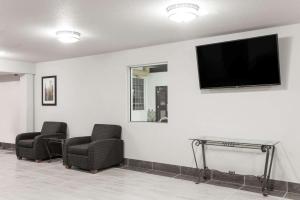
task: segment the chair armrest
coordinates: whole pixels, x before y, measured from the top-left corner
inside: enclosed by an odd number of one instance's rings
[[[68,151],[67,151],[69,147],[69,146],[83,144],[92,142],[91,141],[91,136],[81,136],[83,137],[78,137],[70,138],[66,140],[63,148],[63,163],[64,165],[68,165]]]
[[[30,132],[28,133],[22,133],[16,136],[15,142],[16,148],[16,154],[19,158],[20,154],[19,148],[18,144],[20,140],[31,139],[33,139],[41,134],[40,132]]]
[[[96,150],[98,148],[105,148],[103,147],[113,145],[122,141],[123,140],[117,139],[105,139],[103,140],[97,140],[90,143],[88,148],[90,149],[88,150]]]
[[[114,155],[114,151],[118,152],[122,152],[123,150],[123,140],[119,139],[107,139],[103,140],[100,140],[94,141],[89,144],[88,151],[90,161],[92,164],[95,160],[97,163],[97,160],[106,160],[111,158],[109,158],[112,154],[113,153]]]
[[[30,139],[34,139],[35,137],[40,135],[42,133],[38,132],[31,132],[27,133],[22,133],[16,136],[16,145],[19,140]]]
[[[66,140],[65,145],[67,147],[69,146],[83,144],[92,142],[91,141],[91,136],[81,136],[83,137],[78,137],[70,138]]]

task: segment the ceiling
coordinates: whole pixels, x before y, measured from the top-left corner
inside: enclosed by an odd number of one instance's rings
[[[164,43],[235,32],[300,22],[300,0],[198,0],[203,15],[191,23],[185,24],[178,24],[168,20],[165,11],[166,6],[175,0],[0,0],[0,50],[7,52],[2,58],[25,61],[36,62],[46,61],[97,54]],[[67,28],[71,28],[82,33],[82,37],[80,42],[72,44],[63,44],[58,42],[55,37],[55,31]]]

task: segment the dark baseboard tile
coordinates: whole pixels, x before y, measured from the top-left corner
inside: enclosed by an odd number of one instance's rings
[[[261,180],[260,182],[261,178],[256,176],[250,175],[246,175],[245,178],[245,185],[251,186],[254,187],[260,187],[262,183],[261,184]]]
[[[146,169],[158,171],[170,173],[175,174],[180,174],[180,166],[168,164],[154,162],[139,160],[135,159],[131,159],[125,158],[124,160],[125,165],[127,165],[130,167],[134,167]],[[191,169],[193,169],[192,167]]]
[[[200,171],[195,168],[180,166],[180,171],[182,175],[193,176],[198,176],[200,172]]]
[[[153,170],[155,170],[165,172],[176,174],[180,174],[180,166],[168,164],[160,163],[155,163],[154,161],[153,166]]]
[[[124,158],[124,165],[130,168],[149,173],[153,174],[170,176],[175,176],[175,178],[187,180],[196,181],[199,173],[202,173],[202,170],[197,170],[196,168],[174,165],[154,162],[132,159]],[[260,191],[261,183],[261,178],[256,176],[249,175],[231,174],[226,173],[215,170],[207,170],[208,180],[199,180],[202,182],[206,182],[210,184],[219,184],[220,186],[224,185],[228,185],[235,188],[240,186],[243,190],[257,190],[257,187]],[[296,194],[300,195],[300,183],[294,183],[276,180],[271,180],[271,184],[274,191],[272,192],[274,196],[280,196],[288,192],[292,194],[290,195]]]
[[[161,171],[171,173],[180,174],[190,176],[196,176],[198,175],[197,171],[199,171],[195,168],[186,167],[174,165],[159,163],[147,161],[132,159],[125,158],[124,161],[124,165],[127,165],[131,167],[143,168],[151,170]]]
[[[231,182],[228,182],[216,180],[210,180],[206,182],[208,184],[222,187],[226,187],[230,188],[237,189],[241,188],[243,186],[240,184],[235,183]]]
[[[300,184],[299,183],[295,183],[289,182],[288,185],[288,192],[295,193],[296,193],[300,194]]]
[[[244,185],[245,181],[244,180],[245,177],[243,175],[235,174],[230,174],[222,172],[216,170],[212,170],[212,179],[225,182],[228,182],[240,185]]]
[[[288,182],[276,180],[270,180],[270,183],[273,190],[284,191],[288,191]]]
[[[147,169],[152,170],[153,168],[153,164],[152,162],[139,160],[133,159],[126,159],[127,161],[127,165],[131,167],[134,167]]]
[[[124,158],[122,165],[127,166],[128,166],[129,160],[130,159]]]
[[[257,193],[261,193],[262,191],[261,187],[248,186],[244,186],[240,188],[241,190]],[[272,196],[280,197],[284,197],[285,196],[287,192],[286,191],[272,190],[274,191],[269,191],[269,194]]]
[[[3,149],[7,149],[14,150],[15,148],[15,144],[10,143],[6,143],[0,142],[0,148]]]
[[[245,178],[245,185],[250,186],[257,187],[261,187],[262,184],[261,181],[262,180],[261,177],[259,177],[251,175],[246,175]],[[288,191],[288,182],[276,180],[270,180],[271,188],[272,186],[273,190],[284,191]]]

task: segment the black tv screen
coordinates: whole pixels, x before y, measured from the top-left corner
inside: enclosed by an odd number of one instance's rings
[[[198,69],[201,89],[209,88],[232,87],[262,85],[280,85],[280,74],[278,50],[278,35],[267,35],[269,36],[264,36],[220,43],[203,45],[196,47],[198,64]]]

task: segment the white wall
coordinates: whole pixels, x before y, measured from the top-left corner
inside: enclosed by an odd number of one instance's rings
[[[48,120],[67,121],[71,137],[91,134],[93,123],[110,123],[122,125],[125,144],[125,157],[188,166],[194,166],[189,138],[198,137],[203,135],[253,139],[281,140],[281,142],[277,149],[273,174],[273,178],[296,182],[300,182],[300,161],[299,152],[300,130],[299,122],[300,118],[300,56],[300,25],[288,26],[234,34],[174,43],[107,54],[37,64],[36,79],[36,93],[35,97],[36,105],[36,129],[40,129],[43,121]],[[216,90],[210,91],[200,91],[199,86],[195,47],[197,45],[243,38],[274,33],[279,33],[279,39],[282,79],[282,86]],[[128,70],[127,66],[168,61],[169,118],[169,124],[143,123],[129,123]],[[262,154],[249,152],[240,153],[226,149],[226,151],[208,150],[208,167],[225,171],[230,169],[240,173],[261,175],[263,171],[263,164],[264,158]],[[58,105],[54,107],[47,107],[41,106],[41,76],[57,75],[58,81]]]
[[[30,132],[34,130],[34,75],[30,74],[25,74],[20,77],[20,82],[21,86],[20,90],[21,100],[21,108],[20,112],[21,118],[20,125],[22,133],[23,132]]]
[[[0,72],[9,73],[15,73],[21,75],[19,82],[4,81],[5,77],[0,78],[1,92],[0,97],[0,117],[1,121],[0,132],[0,142],[15,143],[15,136],[21,132],[26,132],[33,131],[34,127],[34,84],[33,79],[35,72],[35,64],[28,62],[17,61],[5,59],[0,59]],[[1,79],[3,80],[1,83]]]
[[[0,132],[0,140],[1,142],[10,143],[14,143],[15,138],[17,134],[21,131],[20,124],[21,117],[20,115],[20,111],[21,107],[20,100],[21,95],[20,93],[21,89],[21,85],[19,80],[17,80],[14,78],[2,77],[6,81],[2,81],[1,75],[0,77]]]
[[[33,131],[34,127],[34,123],[33,116],[34,112],[33,99],[33,76],[28,74],[26,75],[22,75],[17,78],[12,75],[8,75],[0,76],[0,142],[9,143],[15,143],[15,136],[23,132]]]
[[[18,133],[32,131],[34,128],[34,90],[33,77],[35,73],[35,67],[36,67],[34,63],[4,59],[0,59],[0,72],[21,74],[20,82],[18,83],[19,87],[19,98],[21,106],[18,107],[20,120],[18,121],[19,125],[17,129]],[[0,132],[2,132],[6,129],[2,126],[0,128]],[[0,99],[0,104],[3,104],[4,100]],[[10,143],[14,143],[14,138],[13,140],[9,139]],[[5,142],[4,140],[0,137],[0,142]],[[11,106],[5,109],[13,109],[11,104]],[[8,122],[2,120],[3,125]],[[4,91],[1,95],[7,95]],[[12,134],[8,137],[13,137]],[[5,90],[8,91],[10,90]]]

